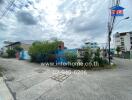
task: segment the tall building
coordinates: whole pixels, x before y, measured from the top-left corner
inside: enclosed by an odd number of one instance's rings
[[[128,32],[118,33],[118,32],[114,35],[114,39],[115,49],[118,47],[120,47],[122,52],[126,52],[131,50],[132,48],[132,32]]]

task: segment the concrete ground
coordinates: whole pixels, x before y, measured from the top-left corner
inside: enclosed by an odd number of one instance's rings
[[[11,94],[4,81],[3,77],[0,77],[0,100],[14,100]]]
[[[6,82],[13,94],[16,100],[132,100],[132,61],[129,60],[117,59],[114,60],[118,66],[117,67],[116,69],[112,69],[97,71],[89,71],[85,72],[73,71],[67,69],[61,68],[57,68],[42,66],[24,61],[20,61],[13,59],[4,59],[0,58],[0,63],[6,70],[4,74],[6,78]]]

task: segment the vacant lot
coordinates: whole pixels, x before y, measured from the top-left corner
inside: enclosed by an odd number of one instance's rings
[[[6,82],[9,87],[16,98],[16,100],[132,100],[132,61],[128,60],[119,59],[115,59],[116,64],[118,65],[116,69],[112,69],[97,71],[89,71],[82,73],[84,72],[81,73],[77,71],[76,72],[68,70],[68,69],[57,68],[42,66],[24,61],[20,61],[15,59],[4,59],[0,58],[0,62],[1,66],[7,70],[3,72],[6,78],[7,76]]]

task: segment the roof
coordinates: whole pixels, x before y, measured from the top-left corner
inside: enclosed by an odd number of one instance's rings
[[[14,43],[4,46],[6,47],[18,44],[22,44],[19,42],[12,42]]]
[[[87,42],[84,44],[97,44],[97,42]]]
[[[13,42],[5,46],[6,47],[18,44],[29,44],[29,45],[33,43],[35,40],[23,40],[21,41]]]
[[[122,10],[126,9],[118,5],[114,6],[110,9],[115,10]]]
[[[123,36],[127,34],[128,33],[120,33],[120,36]]]
[[[124,32],[118,33],[118,32],[113,36],[117,37],[121,36],[125,36],[127,33],[132,34],[132,32]]]

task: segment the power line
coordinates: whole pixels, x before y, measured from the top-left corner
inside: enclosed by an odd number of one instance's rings
[[[11,11],[11,7],[14,7],[14,4],[16,8],[17,7],[18,8],[18,6],[16,6],[15,1],[16,3],[16,0],[10,0],[10,2],[8,2],[7,7],[4,7],[6,8],[2,11],[1,9],[2,15],[0,16],[0,20],[1,19],[7,14],[10,9]],[[30,4],[31,5],[33,3],[28,0],[26,0],[26,4],[24,4],[20,1],[18,0],[17,3],[20,3],[19,6],[23,7],[24,6],[26,6]],[[22,4],[23,4],[24,5],[22,5]],[[13,9],[14,9],[14,8],[13,8]]]
[[[11,0],[13,1],[10,1],[7,8],[6,7],[4,12],[3,10],[1,17],[0,15],[0,19],[1,19],[7,14],[9,10],[13,5],[15,2],[15,0]]]

